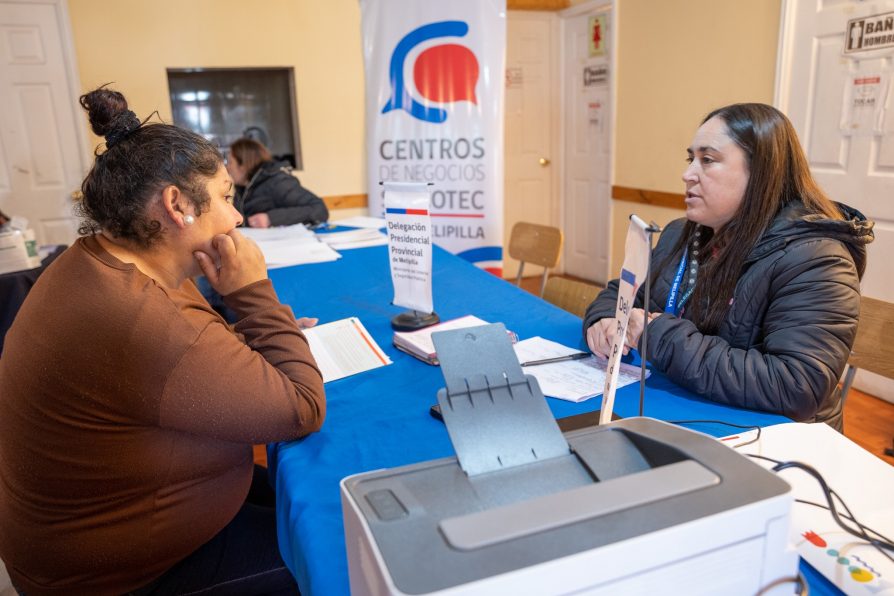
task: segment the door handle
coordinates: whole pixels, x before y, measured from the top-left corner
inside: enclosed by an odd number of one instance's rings
[[[549,166],[551,162],[548,158],[542,157],[539,160],[539,164],[543,167]]]
[[[17,165],[14,165],[13,168],[16,171],[22,174],[28,174],[29,172],[30,171]]]

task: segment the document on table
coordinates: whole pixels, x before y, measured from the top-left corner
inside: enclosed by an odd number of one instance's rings
[[[305,329],[304,334],[307,338],[312,352],[323,376],[324,383],[387,365],[393,363],[375,342],[358,318],[352,317]]]
[[[388,239],[385,234],[376,229],[367,228],[338,232],[316,234],[319,241],[324,243],[336,250],[340,250],[373,246],[384,245],[388,244]]]
[[[268,269],[302,264],[324,262],[337,260],[340,256],[333,248],[318,241],[315,234],[300,224],[268,228],[239,228],[240,232],[245,236],[252,239],[257,243],[264,255]]]
[[[533,375],[537,380],[544,395],[573,402],[579,402],[600,395],[604,388],[607,360],[594,356],[579,360],[572,360],[548,364],[529,366],[523,369],[525,373]],[[534,337],[517,342],[514,347],[520,363],[563,356],[579,352],[579,350],[539,337]],[[640,368],[626,364],[621,364],[618,382],[618,388],[640,381]]]
[[[302,224],[294,224],[296,225],[261,228],[240,227],[239,230],[244,236],[251,238],[257,242],[267,241],[286,240],[310,242],[316,242],[315,234]]]
[[[377,229],[383,228],[387,225],[385,219],[366,216],[356,216],[333,221],[330,222],[334,225],[347,227]]]

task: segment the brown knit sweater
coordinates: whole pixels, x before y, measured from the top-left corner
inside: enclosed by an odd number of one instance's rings
[[[17,587],[29,594],[122,593],[146,584],[205,543],[232,519],[246,496],[252,473],[252,444],[294,439],[319,429],[326,412],[322,378],[289,307],[280,304],[269,280],[254,283],[224,298],[241,318],[233,332],[205,301],[190,280],[178,290],[165,289],[131,265],[118,261],[92,237],[81,239],[56,260],[38,280],[9,331],[0,364],[0,553]]]

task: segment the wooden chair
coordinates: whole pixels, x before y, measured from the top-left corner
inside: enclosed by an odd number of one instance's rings
[[[563,244],[563,235],[561,230],[555,227],[523,222],[519,222],[514,225],[511,233],[509,245],[509,255],[520,262],[516,282],[520,287],[525,263],[528,262],[544,268],[540,292],[540,296],[543,296],[550,268],[555,267],[559,260]]]
[[[583,318],[587,308],[593,301],[602,288],[598,286],[579,281],[557,277],[551,277],[547,282],[543,296],[545,300],[579,317]]]
[[[860,316],[856,338],[848,363],[848,367],[842,389],[842,403],[844,403],[857,370],[862,369],[890,378],[894,379],[894,331],[894,304],[863,296],[861,300]]]

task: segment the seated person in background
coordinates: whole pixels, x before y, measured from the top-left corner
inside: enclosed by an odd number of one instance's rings
[[[684,171],[686,218],[674,221],[666,227],[652,253],[653,271],[649,322],[644,320],[641,291],[631,312],[626,346],[637,347],[644,325],[648,325],[648,361],[676,383],[715,402],[781,414],[797,421],[823,421],[841,431],[842,417],[839,381],[855,338],[860,307],[860,279],[865,269],[865,245],[873,240],[872,225],[856,210],[830,200],[814,181],[792,125],[778,109],[762,104],[735,104],[714,111],[705,118],[688,150],[689,167]],[[613,342],[618,281],[614,279],[589,307],[584,320],[584,332],[591,351],[607,357]]]
[[[246,224],[250,227],[262,228],[298,224],[315,225],[327,221],[329,214],[325,203],[316,195],[302,186],[287,163],[274,161],[266,146],[252,139],[242,138],[235,141],[230,147],[226,166],[239,190],[236,197],[236,206],[246,219]]]
[[[278,553],[273,490],[265,483],[253,484],[253,444],[296,439],[321,428],[326,408],[322,377],[290,308],[278,302],[258,247],[235,230],[242,217],[232,204],[234,187],[216,147],[195,133],[165,124],[141,124],[119,92],[101,88],[80,97],[95,133],[105,137],[106,145],[82,184],[81,212],[86,219],[82,237],[60,256],[37,281],[7,335],[0,373],[0,554],[18,591],[30,594],[211,593],[224,584],[235,594],[298,592]],[[232,331],[204,300],[190,278],[203,273],[239,317]],[[267,494],[249,496],[249,487]]]

